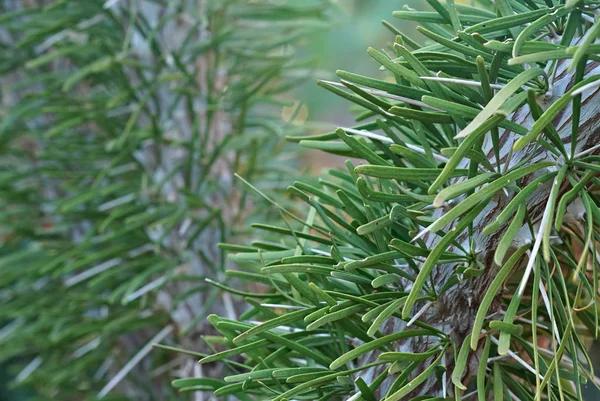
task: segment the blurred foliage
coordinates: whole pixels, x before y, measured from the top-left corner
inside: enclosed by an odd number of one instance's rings
[[[0,362],[8,363],[17,384],[37,389],[37,400],[128,399],[181,399],[167,383],[173,371],[193,373],[193,360],[160,351],[149,354],[154,341],[174,341],[203,350],[201,338],[210,328],[204,321],[209,311],[231,314],[238,308],[228,294],[205,279],[223,280],[227,263],[216,244],[235,235],[245,235],[240,222],[272,217],[274,212],[248,199],[246,188],[234,182],[233,171],[250,178],[266,192],[278,192],[282,181],[299,175],[296,154],[289,154],[282,137],[299,129],[281,120],[282,109],[294,106],[287,92],[312,77],[312,61],[296,56],[295,45],[308,34],[328,28],[328,1],[299,2],[293,1],[191,0],[97,0],[15,1],[0,1],[0,234],[3,242],[0,257]]]

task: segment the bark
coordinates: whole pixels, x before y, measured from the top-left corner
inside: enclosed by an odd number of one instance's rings
[[[477,278],[464,280],[442,295],[419,319],[424,322],[442,330],[450,335],[454,343],[460,346],[471,331],[478,307],[500,266],[495,265],[493,259],[498,243],[506,230],[507,224],[491,236],[484,236],[481,232],[484,227],[493,221],[515,194],[499,192],[474,221],[474,238],[479,259],[485,266],[484,272]],[[600,144],[600,88],[594,88],[583,93],[579,132],[575,153],[581,152]],[[547,160],[557,160],[554,155],[533,143],[509,156],[510,150],[518,136],[511,132],[501,131],[501,164],[509,168],[518,164],[535,152],[526,163],[531,164]],[[574,75],[566,71],[571,60],[562,60],[558,67],[552,88],[545,96],[538,99],[538,104],[545,109],[552,104],[573,86]],[[540,222],[552,185],[551,181],[541,186],[527,199],[526,208],[534,223]],[[572,106],[570,103],[555,119],[553,123],[560,135],[569,154],[571,148]],[[397,342],[393,347],[395,351],[416,353],[423,352],[434,345],[434,337],[426,337]],[[433,396],[446,396],[442,392],[442,383],[433,375],[425,383],[406,399],[422,394]],[[435,285],[439,290],[454,272],[456,267],[453,263],[439,266],[432,273]],[[524,106],[509,117],[514,121],[530,129],[534,121],[528,106]],[[383,334],[390,334],[406,329],[406,322],[399,319],[391,319],[382,329]],[[513,244],[515,248],[533,240],[528,229],[522,229]],[[465,377],[469,377],[479,363],[478,351],[470,354]],[[363,377],[369,383],[385,369],[386,365],[380,365],[368,371]],[[600,63],[588,61],[585,77],[600,74]],[[495,157],[489,135],[483,146],[484,153],[495,165]],[[394,378],[389,376],[379,389],[379,395],[383,397],[389,389]],[[450,374],[454,365],[454,353],[450,350],[446,356],[446,366]],[[440,238],[430,233],[424,238],[430,250]],[[360,361],[362,365],[376,360],[379,352],[371,352]],[[540,175],[549,172],[544,170],[523,178],[523,187]],[[488,314],[500,311],[501,302],[494,302]],[[459,243],[468,239],[464,232],[458,239]],[[440,217],[445,212],[439,209],[434,217]],[[415,306],[414,313],[424,306],[420,304]],[[560,188],[563,193],[570,188],[566,187]],[[447,386],[451,389],[449,373]],[[527,263],[526,255],[520,263]],[[599,148],[591,153],[600,153]],[[460,168],[467,166],[467,161]],[[420,369],[427,366],[428,361]]]

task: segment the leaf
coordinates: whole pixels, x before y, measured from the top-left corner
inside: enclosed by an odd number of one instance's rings
[[[494,264],[501,265],[508,250],[513,243],[513,241],[521,228],[526,214],[526,206],[522,203],[519,207],[517,212],[515,216],[506,230],[497,246],[496,250],[494,254]]]
[[[346,134],[346,132],[342,129],[338,129],[336,132],[339,137],[359,155],[363,158],[371,163],[384,166],[388,166],[389,162],[384,159],[371,150],[370,148],[357,139]]]
[[[483,173],[475,177],[449,186],[438,193],[433,203],[433,207],[441,207],[447,200],[451,200],[480,186],[485,184],[498,176],[494,173]]]
[[[375,231],[380,230],[388,226],[394,222],[387,215],[382,217],[378,218],[360,226],[355,231],[360,235],[364,235],[375,232]]]
[[[544,62],[551,60],[558,60],[562,59],[569,58],[569,56],[566,49],[561,49],[559,50],[549,50],[551,51],[533,53],[512,58],[508,60],[508,65],[515,65]]]
[[[440,348],[435,347],[423,353],[396,352],[385,352],[380,354],[379,357],[380,360],[389,362],[404,361],[411,361],[420,362],[425,360],[440,352]]]
[[[326,192],[306,183],[297,181],[294,183],[294,187],[298,188],[299,190],[307,192],[319,197],[320,201],[324,202],[337,208],[343,208],[344,204],[341,201],[330,195]]]
[[[372,336],[376,334],[379,329],[379,327],[397,311],[400,309],[406,300],[405,297],[395,300],[379,313],[367,331],[367,335]]]
[[[263,332],[276,328],[282,325],[286,325],[303,319],[307,315],[315,311],[314,307],[308,309],[300,310],[288,313],[285,314],[256,326],[234,338],[233,341],[236,345],[243,341]]]
[[[366,383],[360,376],[355,379],[355,383],[359,390],[360,390],[360,394],[364,397],[366,401],[377,401],[377,400],[374,395],[370,388]]]
[[[431,335],[431,333],[426,330],[404,330],[404,331],[384,336],[376,339],[357,347],[334,360],[329,366],[330,370],[334,370],[370,351],[388,346],[391,343],[403,339],[415,337]]]
[[[531,173],[553,165],[553,162],[540,162],[518,168],[498,179],[494,181],[468,197],[462,202],[453,208],[447,213],[431,224],[416,237],[419,238],[427,232],[435,232],[443,228],[467,211],[483,200],[488,198],[512,182]]]
[[[502,285],[514,267],[515,265],[529,248],[529,244],[516,250],[498,272],[495,276],[492,282],[488,288],[480,304],[475,317],[471,334],[471,342],[470,340],[471,349],[475,351],[477,349],[479,336],[482,329],[484,320],[492,303],[500,291]]]
[[[513,146],[513,151],[520,151],[537,137],[547,125],[551,123],[558,113],[571,101],[573,92],[583,86],[600,78],[600,76],[592,76],[576,84],[548,108],[532,126],[528,134],[518,139]]]
[[[92,74],[100,73],[109,69],[115,63],[115,59],[111,56],[105,56],[95,61],[80,69],[75,73],[70,76],[67,80],[65,80],[62,86],[62,90],[65,92],[70,90],[77,84],[88,76]]]
[[[339,377],[346,376],[359,371],[364,370],[377,365],[377,363],[373,364],[368,364],[364,366],[357,368],[339,372],[332,373],[328,375],[324,375],[313,379],[312,380],[304,381],[299,385],[279,395],[272,400],[274,401],[282,401],[288,399],[293,396],[302,392],[303,390],[308,389],[319,387],[326,383],[334,380]],[[288,383],[292,383],[297,381],[292,381],[293,377],[288,378]]]
[[[371,284],[373,288],[377,288],[385,286],[389,284],[395,283],[401,281],[401,277],[396,274],[387,274],[385,275],[379,276],[372,280]]]
[[[562,226],[564,216],[566,212],[568,204],[572,202],[580,193],[583,189],[599,172],[593,171],[587,171],[580,181],[570,190],[562,196],[558,204],[556,215],[555,224],[555,230],[559,231]]]
[[[307,326],[306,330],[315,330],[323,325],[327,324],[346,318],[355,314],[365,308],[365,305],[354,305],[336,312],[328,313],[318,319]]]
[[[504,401],[504,386],[499,365],[495,362],[492,369],[493,373],[493,387],[494,401]]]
[[[520,336],[523,332],[523,326],[509,323],[507,323],[500,321],[490,321],[490,329],[502,331],[512,335]]]
[[[413,150],[397,144],[390,145],[390,151],[401,156],[406,159],[412,164],[416,167],[435,168],[436,166],[434,162],[430,160],[427,156],[421,154]]]
[[[504,118],[497,116],[485,122],[468,136],[459,146],[455,152],[452,155],[443,170],[429,188],[428,193],[433,194],[436,190],[442,186],[444,182],[451,178],[452,173],[457,167],[474,144],[488,131],[497,125],[498,122]]]
[[[435,112],[428,112],[420,111],[404,107],[394,106],[389,109],[390,113],[404,117],[408,119],[413,119],[431,123],[448,124],[453,122],[453,119],[449,116],[447,114]]]
[[[483,36],[487,33],[495,32],[519,26],[525,24],[530,23],[543,16],[556,10],[553,8],[541,8],[534,10],[525,12],[514,15],[505,16],[473,25],[465,29],[465,33],[478,33]]]
[[[477,387],[478,401],[487,401],[487,394],[485,381],[487,364],[483,363],[480,363],[477,370]],[[488,360],[491,343],[491,341],[486,337],[484,348],[480,357],[483,362]],[[472,333],[471,339],[476,338]]]
[[[469,125],[462,130],[455,138],[456,139],[468,137],[473,132],[487,120],[497,111],[501,108],[504,103],[525,84],[534,78],[541,75],[545,77],[545,72],[539,68],[532,68],[521,73],[501,89],[490,101],[486,106]]]
[[[506,205],[494,221],[484,228],[481,232],[485,235],[490,235],[499,229],[517,210],[525,201],[525,199],[536,191],[542,184],[555,176],[557,172],[552,172],[543,175],[535,179],[524,188],[520,190],[518,194]]]
[[[432,168],[412,168],[392,167],[368,165],[360,165],[355,168],[356,173],[379,178],[395,179],[399,181],[428,181],[435,180],[442,171],[442,169]],[[465,169],[455,169],[448,177],[458,177],[467,175],[468,171]]]
[[[345,80],[377,90],[387,92],[387,93],[399,96],[405,96],[412,99],[419,99],[424,95],[430,94],[425,90],[413,87],[376,79],[341,70],[337,70],[336,75]],[[359,130],[363,129],[368,130],[378,129],[377,123],[369,123],[362,126],[355,127],[355,129]]]
[[[550,235],[552,227],[551,221],[553,220],[555,207],[556,202],[560,188],[568,168],[566,165],[561,167],[553,183],[546,208],[546,213],[544,229],[542,235],[542,241],[543,257],[546,262],[550,262]]]
[[[228,383],[232,383],[250,380],[264,379],[268,379],[272,378],[273,374],[278,368],[272,368],[266,369],[256,370],[246,373],[235,375],[227,376],[223,379]]]
[[[468,334],[465,338],[461,347],[458,355],[455,361],[455,366],[452,374],[451,379],[455,386],[461,390],[465,390],[468,388],[462,384],[461,380],[465,370],[468,357],[470,351],[469,346],[471,339],[472,334]]]
[[[512,324],[516,316],[518,310],[521,303],[522,296],[518,293],[516,293],[511,300],[509,305],[505,313],[503,321],[508,324]],[[511,337],[511,333],[503,331],[500,334],[499,343],[498,341],[497,351],[499,355],[505,355],[509,352]],[[537,265],[536,269],[540,267]]]
[[[330,267],[310,264],[292,263],[290,264],[284,264],[272,266],[268,266],[261,269],[262,272],[269,273],[304,273],[328,275],[335,270]]]
[[[434,369],[439,365],[444,354],[445,349],[442,349],[439,356],[426,368],[410,382],[397,391],[390,395],[386,397],[386,400],[391,401],[398,401],[400,400],[415,389],[422,383],[432,374]]]
[[[416,21],[420,23],[434,23],[439,24],[448,23],[448,21],[437,12],[419,11],[411,11],[399,10],[392,13],[393,17],[403,20]],[[475,15],[469,15],[461,14],[460,16],[462,20],[466,23],[477,23],[482,22],[488,20],[488,18],[483,16]]]
[[[421,27],[417,27],[418,31],[427,37],[433,40],[450,49],[468,56],[474,57],[481,56],[488,61],[491,61],[491,56],[487,54],[481,54],[481,51],[449,39],[435,33],[425,28]]]
[[[396,75],[405,79],[412,84],[417,87],[423,88],[427,87],[415,72],[399,64],[394,62],[387,57],[383,54],[372,48],[369,48],[367,51],[369,55],[377,61],[388,70]]]
[[[391,193],[387,193],[373,190],[364,178],[360,177],[356,183],[357,188],[362,196],[367,200],[371,201],[380,202],[405,202],[410,201],[414,198],[408,195],[403,195]]]
[[[486,205],[482,202],[460,220],[452,230],[446,233],[434,247],[422,266],[409,294],[402,311],[402,315],[403,319],[407,319],[415,303],[431,273],[431,272],[443,253],[447,251],[448,247],[473,220],[483,209]]]
[[[218,380],[210,378],[185,378],[183,379],[177,379],[172,382],[173,387],[177,388],[181,388],[195,386],[208,386],[211,388],[216,389],[221,387],[225,385],[224,383]]]
[[[582,40],[574,54],[570,65],[568,71],[573,71],[579,63],[588,52],[589,47],[593,44],[600,34],[600,21],[595,21],[591,28],[586,32]]]

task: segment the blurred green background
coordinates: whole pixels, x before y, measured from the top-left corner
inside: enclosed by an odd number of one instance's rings
[[[335,79],[335,70],[342,69],[371,76],[379,73],[379,65],[367,55],[366,51],[369,46],[376,47],[382,47],[387,43],[392,41],[393,35],[380,23],[384,19],[398,26],[391,13],[414,1],[366,0],[338,0],[339,12],[334,25],[329,32],[309,38],[309,45],[302,51],[307,51],[313,57],[317,58],[319,67],[322,71],[321,79]],[[306,102],[309,109],[311,118],[324,119],[330,119],[339,113],[347,113],[348,102],[319,88],[314,83],[305,85],[300,91],[301,98]]]
[[[370,76],[375,76],[381,73],[378,64],[367,55],[366,51],[369,46],[380,48],[393,41],[394,35],[381,24],[381,20],[386,20],[398,26],[398,21],[393,21],[392,12],[400,9],[406,5],[410,6],[426,2],[417,0],[403,1],[377,0],[336,0],[339,10],[335,18],[335,23],[328,32],[308,38],[308,44],[301,50],[317,60],[317,64],[321,72],[318,79],[335,80],[335,71],[341,69]],[[298,89],[298,99],[306,105],[308,111],[307,116],[310,120],[333,122],[337,124],[352,123],[351,116],[348,111],[348,102],[328,92],[311,82]],[[415,28],[405,24],[406,28],[410,30]]]
[[[425,9],[429,7],[424,0],[393,1],[389,0],[334,0],[338,8],[333,24],[328,31],[308,37],[304,46],[298,50],[314,60],[319,71],[316,79],[337,81],[336,70],[343,70],[368,76],[385,79],[386,73],[380,70],[380,65],[366,53],[369,46],[379,49],[391,46],[396,36],[382,24],[383,19],[401,29],[409,35],[418,38],[416,34],[416,24],[395,19],[391,12],[407,7]],[[294,94],[295,105],[282,113],[283,118],[287,120],[297,106],[302,108],[293,123],[300,125],[307,121],[311,124],[304,127],[307,133],[318,134],[338,127],[355,125],[354,118],[349,108],[349,102],[317,85],[316,80],[312,80],[297,88]],[[343,164],[346,158],[317,152],[307,152],[304,156],[315,172]],[[312,131],[315,122],[321,123]]]

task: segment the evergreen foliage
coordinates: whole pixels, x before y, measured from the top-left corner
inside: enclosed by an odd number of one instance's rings
[[[212,315],[208,319],[221,335],[204,339],[218,351],[199,360],[201,365],[220,363],[229,371],[221,381],[198,376],[173,381],[181,391],[208,391],[242,400],[327,400],[338,399],[376,401],[467,399],[488,400],[582,400],[581,384],[592,381],[597,385],[587,348],[599,332],[597,246],[600,233],[600,199],[597,176],[600,169],[600,45],[596,43],[600,27],[596,1],[512,0],[481,1],[474,6],[428,0],[432,11],[400,10],[394,17],[419,23],[419,40],[384,22],[396,39],[382,51],[369,48],[368,53],[390,78],[382,80],[338,70],[339,82],[318,82],[324,88],[360,107],[357,126],[315,136],[289,138],[305,147],[362,160],[346,162],[346,170],[333,169],[314,186],[299,181],[289,187],[289,196],[307,205],[301,216],[258,190],[286,219],[285,224],[254,224],[261,238],[278,237],[278,244],[256,242],[251,246],[224,245],[249,283],[262,282],[267,288],[235,294],[246,298],[250,308],[236,319]]]
[[[309,34],[326,27],[328,2],[212,0],[101,0],[15,1],[0,1],[0,226],[2,242],[0,265],[0,362],[10,362],[18,384],[36,388],[39,400],[76,400],[89,399],[158,400],[181,399],[166,379],[175,368],[188,375],[194,371],[192,359],[161,350],[148,355],[153,342],[172,340],[203,350],[199,337],[210,329],[205,320],[209,312],[234,314],[238,305],[228,295],[204,279],[223,280],[226,261],[216,244],[239,232],[240,222],[250,218],[247,190],[232,181],[235,170],[260,185],[275,188],[295,170],[294,159],[280,142],[284,133],[296,130],[281,121],[281,108],[286,105],[285,93],[311,76],[312,61],[296,58],[293,46]]]

